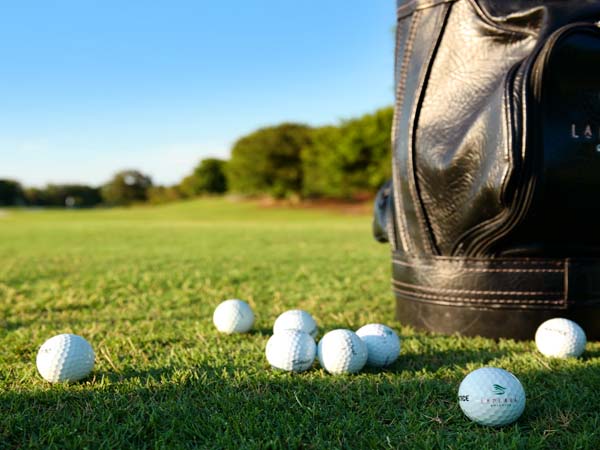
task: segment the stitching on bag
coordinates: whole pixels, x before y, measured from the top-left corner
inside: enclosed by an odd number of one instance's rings
[[[564,269],[535,269],[513,268],[466,268],[462,267],[458,270],[465,272],[495,272],[518,273],[564,273]],[[432,265],[417,264],[413,264],[399,260],[393,259],[393,263],[396,264],[409,267],[419,267],[432,269],[436,269],[436,267]]]
[[[491,304],[495,303],[500,304],[511,304],[534,305],[562,304],[564,300],[560,299],[556,300],[550,299],[528,300],[500,298],[482,299],[472,299],[461,297],[434,295],[425,294],[404,290],[394,287],[393,290],[399,293],[413,296],[420,298],[435,300],[449,300],[473,304]]]
[[[392,280],[393,285],[399,285],[420,290],[446,293],[482,295],[504,295],[502,294],[520,296],[534,296],[553,295],[562,296],[564,292],[560,291],[494,291],[472,290],[430,287],[401,282],[396,280]]]
[[[569,299],[569,295],[571,288],[570,281],[569,281],[571,269],[571,262],[570,258],[567,258],[564,262],[564,272],[563,276],[564,294],[563,299],[566,303]]]
[[[528,262],[514,261],[503,261],[497,260],[481,261],[471,260],[453,261],[452,258],[442,260],[442,263],[452,263],[465,262],[470,265],[481,265],[488,266],[490,265],[511,266],[522,264],[525,266],[531,265],[532,266],[556,266],[557,269],[551,269],[554,270],[564,271],[564,268],[558,269],[558,268],[563,266],[563,262],[527,261]],[[421,264],[414,264],[408,261],[403,261],[399,259],[393,259],[394,261],[402,264],[403,265],[426,267],[435,268],[435,264],[423,264],[419,262]]]
[[[552,303],[550,302],[538,304],[532,304],[516,303],[512,304],[494,303],[487,304],[483,303],[478,304],[470,302],[466,302],[446,300],[439,300],[413,297],[411,293],[395,292],[397,296],[401,296],[406,300],[437,305],[453,307],[478,307],[498,309],[506,308],[526,310],[535,309],[546,309],[550,308],[563,310],[567,308],[569,304],[561,303]]]
[[[465,262],[470,265],[484,265],[488,266],[491,264],[503,265],[546,266],[553,266],[563,268],[565,260],[561,259],[545,259],[523,258],[514,259],[508,258],[498,258],[494,259],[490,258],[466,258],[442,256],[433,256],[427,260],[435,262],[452,263]],[[415,258],[414,261],[421,262],[424,260]],[[395,257],[396,260],[402,261],[400,257]],[[594,261],[600,265],[600,259]],[[411,262],[404,261],[408,264]]]
[[[484,258],[465,258],[441,256],[435,256],[427,260],[435,262],[440,261],[444,263],[463,263],[478,265],[487,265],[494,264],[501,265],[548,266],[563,267],[565,260],[549,259],[530,259],[526,258],[514,259],[504,258],[500,259]],[[421,263],[425,260],[415,258],[414,261]],[[396,260],[401,261],[403,260],[399,257],[395,257]],[[408,261],[403,261],[407,264],[412,264]],[[600,259],[597,261],[600,266]]]

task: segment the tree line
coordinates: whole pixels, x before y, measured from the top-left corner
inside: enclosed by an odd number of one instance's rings
[[[390,139],[393,108],[384,108],[358,118],[343,121],[335,126],[311,127],[302,124],[288,123],[260,129],[239,139],[232,147],[230,160],[211,158],[203,159],[193,171],[176,185],[170,186],[155,185],[150,177],[136,170],[119,171],[108,183],[98,187],[79,185],[49,185],[44,188],[25,188],[15,180],[0,179],[0,206],[78,207],[117,206],[138,203],[161,203],[205,195],[218,195],[229,193],[246,196],[270,196],[276,198],[323,198],[346,199],[373,194],[391,175]]]

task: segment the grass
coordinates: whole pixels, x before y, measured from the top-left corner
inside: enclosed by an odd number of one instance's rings
[[[265,209],[249,203],[233,203],[221,200],[204,200],[170,205],[126,210],[3,212],[0,222],[0,448],[457,448],[600,448],[600,345],[592,342],[583,358],[569,361],[547,360],[536,353],[532,342],[437,336],[418,332],[395,321],[391,291],[388,249],[370,240],[370,218],[313,210]],[[273,371],[263,354],[276,315],[291,307],[311,311],[324,331],[340,327],[355,329],[368,322],[383,322],[398,329],[402,339],[402,357],[386,371],[368,370],[353,376],[330,376],[317,366],[302,375]],[[499,429],[481,427],[465,419],[456,401],[458,385],[467,372],[487,364],[508,369],[520,378],[528,394],[526,411],[518,423]],[[91,342],[98,356],[95,370],[89,379],[73,385],[49,385],[36,374],[35,355],[44,340],[63,331],[81,334]],[[248,299],[258,317],[253,333],[228,337],[217,333],[212,324],[212,311],[221,300],[233,297]]]

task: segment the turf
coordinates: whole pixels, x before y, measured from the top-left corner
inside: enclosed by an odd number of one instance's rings
[[[4,211],[0,221],[0,448],[455,448],[600,448],[600,345],[591,342],[584,357],[571,361],[547,360],[536,353],[533,343],[439,336],[416,332],[394,320],[394,305],[389,285],[389,249],[370,240],[370,217],[312,210],[264,209],[250,203],[236,203],[223,200],[202,200],[159,207],[85,211]],[[353,376],[331,376],[317,366],[301,375],[272,371],[263,353],[276,315],[290,308],[303,308],[314,314],[323,332],[340,327],[355,329],[368,322],[383,322],[398,329],[402,339],[402,357],[386,371],[369,370]],[[481,427],[465,419],[457,403],[458,384],[469,371],[487,364],[508,369],[520,378],[528,394],[526,411],[518,423],[499,429]],[[98,357],[92,377],[73,385],[49,385],[36,374],[35,355],[43,340],[62,332],[80,333],[92,343]],[[248,299],[258,317],[254,331],[247,335],[221,336],[212,325],[212,311],[221,300],[233,297]]]

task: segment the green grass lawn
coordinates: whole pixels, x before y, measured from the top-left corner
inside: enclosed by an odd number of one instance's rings
[[[250,203],[204,200],[163,206],[118,210],[70,211],[7,211],[0,216],[0,448],[365,448],[600,448],[600,344],[590,343],[583,358],[569,361],[549,360],[537,354],[533,343],[420,334],[396,321],[390,285],[390,260],[387,247],[375,243],[370,236],[370,217],[311,210],[262,209]],[[353,376],[331,376],[317,366],[302,375],[272,371],[263,353],[277,314],[294,307],[311,311],[323,331],[341,327],[355,329],[369,322],[383,322],[399,330],[403,348],[399,360],[387,371],[368,370]],[[528,395],[525,413],[517,423],[500,429],[483,428],[465,419],[457,403],[458,384],[469,371],[487,364],[508,369],[520,378]],[[39,346],[48,338],[63,331],[80,334],[90,341],[97,355],[96,367],[90,379],[71,385],[48,385],[37,373],[34,360]],[[221,300],[234,297],[249,300],[257,317],[254,331],[247,335],[221,336],[212,325],[212,311]]]

